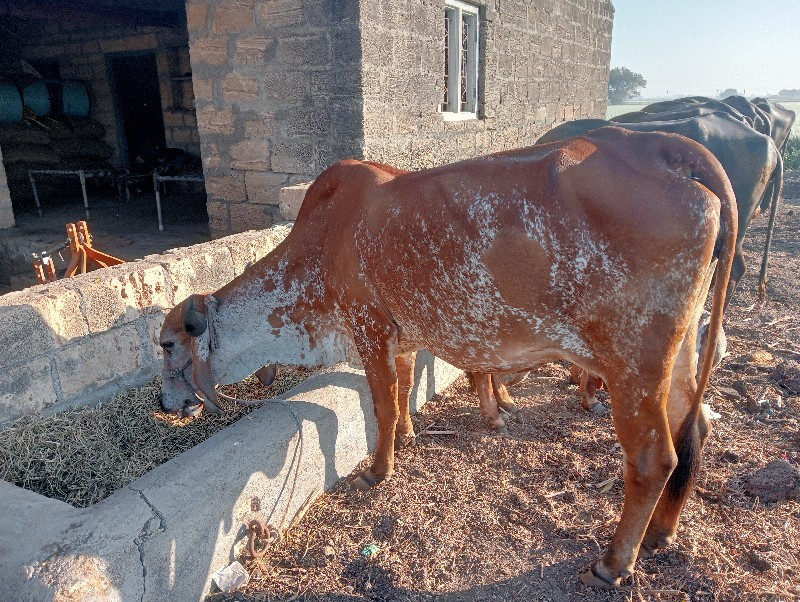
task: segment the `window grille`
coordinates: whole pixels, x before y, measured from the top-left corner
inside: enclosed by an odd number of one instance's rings
[[[445,5],[443,41],[444,48],[442,101],[439,107],[445,118],[474,118],[477,111],[478,101],[478,72],[479,34],[478,7],[456,0],[446,0]]]

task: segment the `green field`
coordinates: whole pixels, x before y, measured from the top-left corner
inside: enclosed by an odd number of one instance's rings
[[[650,103],[643,102],[641,103],[635,103],[616,105],[609,105],[607,110],[606,117],[608,119],[617,116],[621,114],[638,110]],[[796,120],[792,130],[792,136],[796,137],[800,137],[800,101],[795,102],[786,102],[778,103],[786,108],[792,110],[798,115],[798,119]]]

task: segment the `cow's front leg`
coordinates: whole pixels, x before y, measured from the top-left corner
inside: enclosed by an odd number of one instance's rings
[[[415,442],[415,435],[410,413],[410,400],[414,382],[414,375],[416,356],[416,351],[405,354],[396,355],[396,367],[398,386],[398,398],[399,414],[395,436],[395,448],[402,448],[411,445]]]
[[[624,453],[624,473],[625,493],[622,514],[608,550],[599,558],[581,576],[582,581],[589,585],[607,588],[619,586],[622,579],[633,573],[634,565],[644,534],[665,484],[678,462],[673,448],[665,408],[667,379],[663,378],[654,391],[642,398],[641,385],[635,382],[615,386],[610,383],[612,414],[617,434]]]
[[[394,351],[397,347],[397,330],[393,323],[377,312],[373,314],[363,311],[358,314],[359,319],[354,326],[355,343],[361,357],[373,400],[373,405],[377,423],[377,443],[372,465],[354,481],[353,486],[364,491],[392,476],[394,464],[395,433],[399,415],[398,398],[398,381],[396,367],[396,359]]]

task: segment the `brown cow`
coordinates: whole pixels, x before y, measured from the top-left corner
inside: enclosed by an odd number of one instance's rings
[[[378,425],[377,449],[372,465],[356,479],[356,486],[368,488],[393,474],[395,441],[402,444],[414,436],[407,403],[413,370],[411,353],[424,347],[452,364],[477,373],[512,373],[561,358],[583,365],[608,383],[616,431],[625,456],[625,499],[620,521],[607,551],[581,577],[589,584],[611,588],[632,573],[637,556],[672,542],[709,425],[698,412],[712,366],[707,356],[696,380],[693,359],[697,320],[716,243],[721,247],[716,273],[709,350],[718,332],[736,236],[735,200],[720,162],[701,146],[681,136],[607,128],[568,141],[505,152],[414,173],[394,173],[360,161],[341,161],[322,173],[308,191],[292,232],[274,251],[211,296],[194,295],[169,312],[160,335],[165,358],[161,401],[166,410],[182,411],[194,397],[192,383],[204,394],[207,410],[216,410],[215,384],[238,382],[267,362],[325,365],[360,356],[370,386]]]

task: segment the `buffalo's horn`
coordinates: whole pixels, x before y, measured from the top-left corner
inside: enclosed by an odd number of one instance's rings
[[[185,331],[190,337],[197,337],[203,334],[207,327],[207,320],[202,295],[193,294],[184,302],[183,319],[183,323]]]

